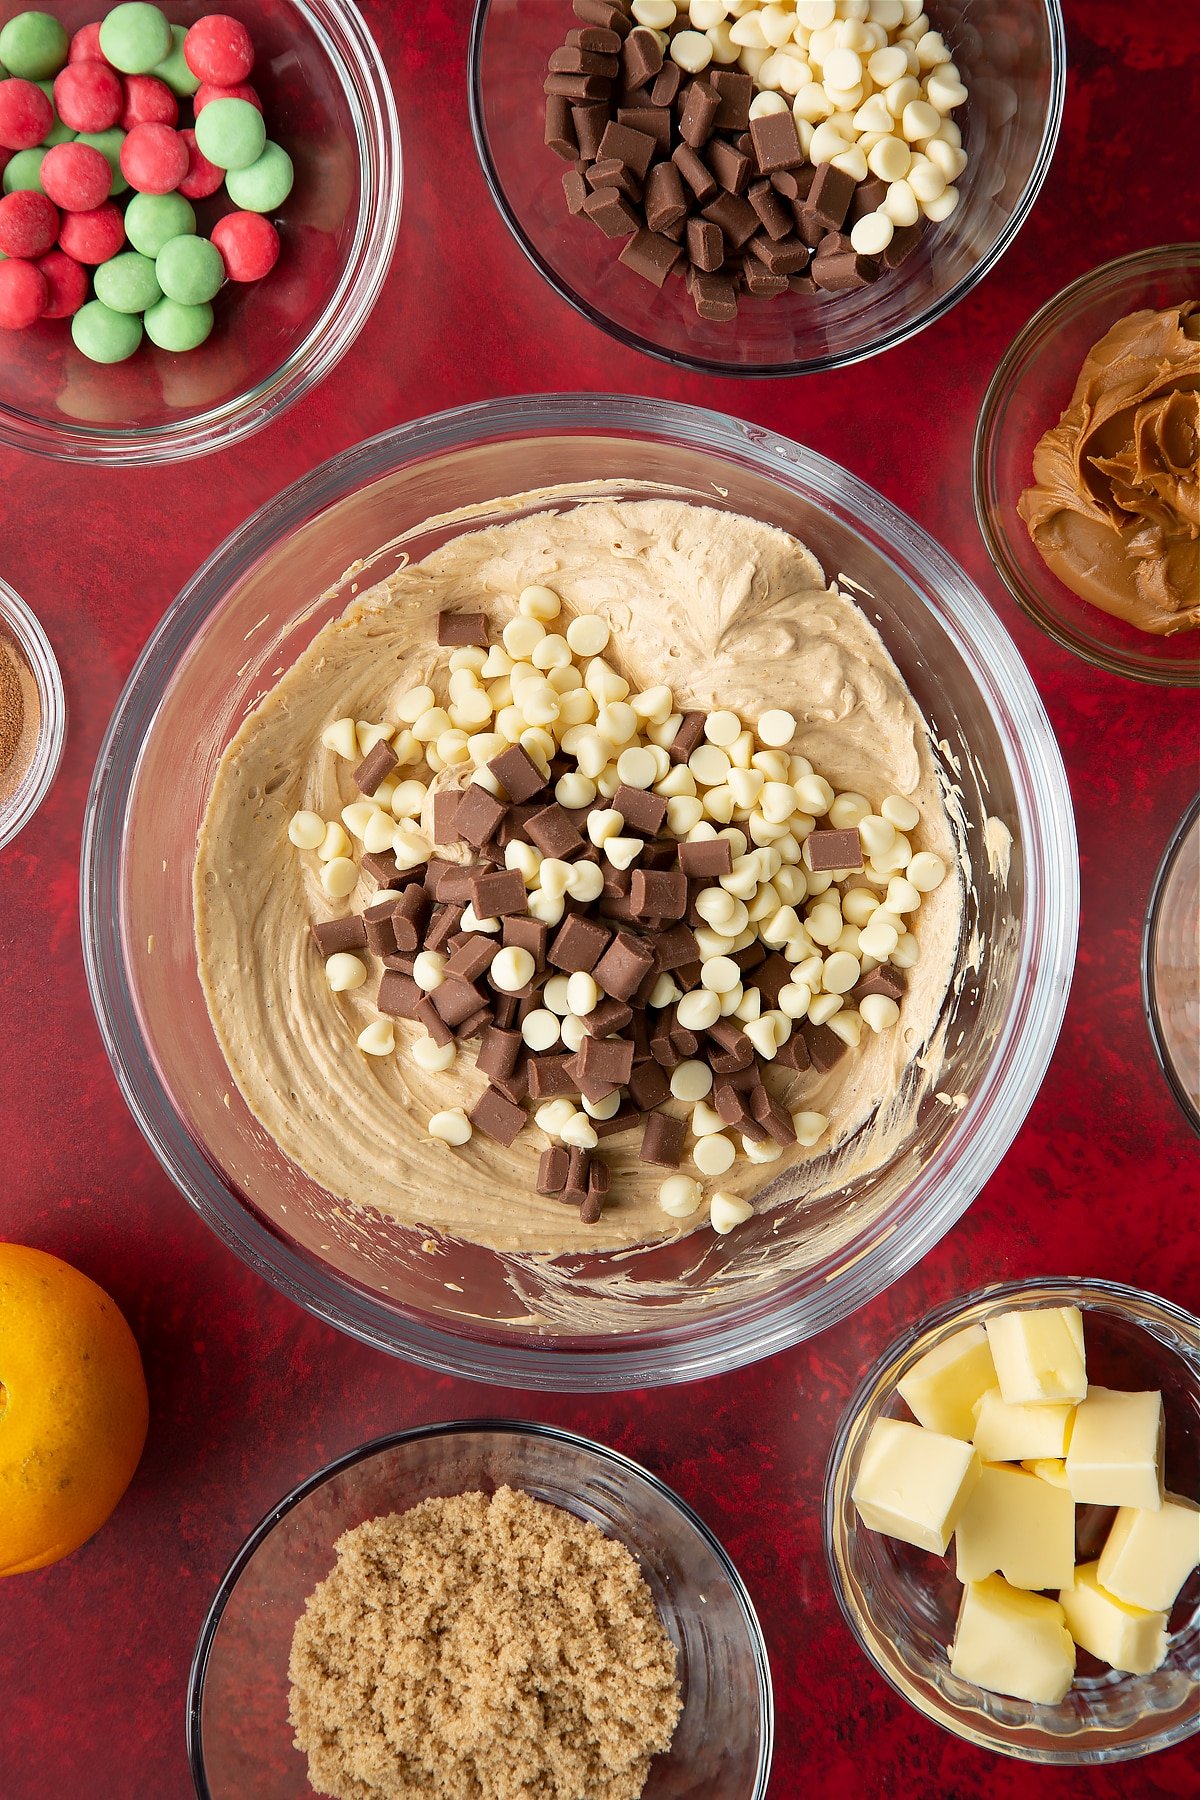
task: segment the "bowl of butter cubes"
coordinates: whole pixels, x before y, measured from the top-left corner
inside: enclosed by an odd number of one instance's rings
[[[1070,1280],[997,1284],[945,1306],[894,1344],[867,1375],[839,1427],[826,1476],[825,1543],[839,1604],[850,1629],[879,1671],[904,1698],[943,1727],[985,1748],[1037,1763],[1090,1764],[1124,1761],[1179,1743],[1200,1729],[1200,1320],[1165,1300],[1113,1282]]]

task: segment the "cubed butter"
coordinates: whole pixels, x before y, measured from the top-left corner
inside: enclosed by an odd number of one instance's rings
[[[944,1554],[963,1508],[980,1476],[979,1458],[970,1444],[901,1420],[881,1418],[871,1427],[851,1496],[864,1525],[940,1555]]]
[[[1071,1492],[1043,1481],[1023,1470],[985,1463],[975,1486],[962,1511],[955,1530],[956,1570],[960,1582],[978,1582],[998,1571],[1012,1587],[1033,1591],[1070,1586],[1075,1570],[1075,1507]]]
[[[1190,1500],[1167,1494],[1159,1511],[1122,1507],[1118,1512],[1097,1563],[1100,1585],[1117,1599],[1148,1611],[1169,1613],[1190,1572],[1200,1564],[1200,1506]]]
[[[1038,1459],[1023,1459],[1021,1466],[1028,1472],[1057,1487],[1069,1488],[1066,1474],[1065,1463],[1062,1459],[1040,1458]]]
[[[1050,1706],[1061,1701],[1073,1683],[1076,1649],[1066,1625],[1063,1607],[1054,1599],[1012,1588],[997,1574],[985,1580],[968,1584],[964,1591],[950,1657],[950,1668],[955,1675],[988,1691]]]
[[[1128,1392],[1093,1386],[1077,1409],[1065,1462],[1069,1485],[1075,1501],[1159,1511],[1163,1502],[1162,1473],[1164,1418],[1161,1396],[1158,1392]]]
[[[1094,1562],[1077,1567],[1073,1584],[1058,1595],[1074,1643],[1118,1671],[1147,1674],[1160,1666],[1166,1655],[1166,1613],[1130,1606],[1102,1588],[1098,1578],[1098,1563]]]
[[[1086,1365],[1082,1315],[1077,1308],[1040,1308],[999,1314],[985,1322],[1002,1398],[1010,1405],[1081,1401],[1087,1393]]]
[[[973,1440],[983,1462],[1019,1462],[1028,1459],[1053,1459],[1065,1457],[1075,1408],[1073,1403],[1011,1404],[1005,1401],[998,1386],[988,1390],[979,1400]]]
[[[982,1326],[974,1324],[954,1334],[921,1358],[898,1384],[899,1392],[922,1427],[970,1442],[974,1432],[973,1408],[986,1390],[996,1385],[996,1374],[987,1335]]]

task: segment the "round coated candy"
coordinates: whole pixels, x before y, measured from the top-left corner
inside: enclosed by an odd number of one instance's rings
[[[70,63],[89,61],[106,61],[100,46],[100,21],[81,27],[71,39],[68,57]]]
[[[142,313],[162,297],[162,290],[156,277],[154,261],[134,251],[123,251],[95,269],[94,286],[96,298],[113,310],[122,313]]]
[[[45,148],[36,148],[13,154],[3,170],[2,184],[5,194],[27,190],[42,192],[41,167],[47,152]]]
[[[184,352],[197,348],[205,341],[212,331],[214,318],[212,306],[208,304],[189,306],[165,297],[145,314],[144,322],[147,335],[155,345],[167,351]]]
[[[168,86],[177,97],[184,98],[194,95],[201,83],[188,67],[183,51],[186,32],[182,25],[171,24],[173,47],[170,55],[154,69],[153,73]]]
[[[184,305],[193,306],[209,302],[219,290],[225,275],[221,253],[210,240],[194,236],[179,236],[167,243],[159,253],[155,266],[156,277],[163,295]]]
[[[196,214],[187,199],[178,193],[156,195],[139,193],[132,197],[125,211],[125,227],[128,240],[134,249],[151,259],[156,258],[165,245],[175,238],[194,233],[196,229]]]
[[[225,171],[208,161],[199,150],[193,129],[184,129],[178,133],[188,152],[189,164],[187,173],[179,185],[178,191],[189,200],[208,198],[220,188],[225,178]]]
[[[36,191],[17,191],[0,200],[0,250],[8,257],[34,260],[52,248],[58,239],[60,224],[57,208],[44,193]]]
[[[133,75],[124,77],[124,103],[119,122],[124,130],[129,131],[139,124],[152,123],[174,126],[178,122],[179,108],[175,95],[165,83],[154,75]]]
[[[242,211],[227,215],[212,228],[211,240],[219,250],[229,279],[240,282],[256,281],[266,276],[274,266],[280,254],[280,242],[278,234],[269,220],[256,213]]]
[[[54,109],[47,95],[31,80],[11,78],[0,82],[0,147],[15,151],[30,149],[40,144],[54,124]]]
[[[244,81],[250,74],[254,61],[254,47],[249,33],[240,20],[225,15],[211,14],[199,19],[187,32],[183,51],[189,67],[202,81],[228,86]]]
[[[43,317],[50,319],[59,319],[71,316],[86,302],[88,291],[88,274],[85,268],[57,247],[37,260],[37,267],[47,283],[48,298]]]
[[[118,126],[104,132],[94,133],[81,133],[76,141],[90,146],[104,155],[109,164],[112,177],[112,197],[128,191],[129,185],[120,167],[120,156],[125,134]]]
[[[254,87],[248,83],[241,83],[227,87],[211,83],[202,83],[194,96],[193,105],[194,112],[197,116],[206,106],[219,99],[241,99],[252,105],[261,113],[263,110],[261,100]]]
[[[59,235],[59,247],[77,261],[93,267],[106,262],[122,248],[125,240],[124,221],[121,213],[111,200],[92,212],[67,214],[63,217]]]
[[[174,191],[187,174],[189,165],[188,149],[176,131],[163,124],[140,124],[128,133],[121,148],[121,168],[130,185],[138,191],[160,194]]]
[[[78,61],[70,64],[59,73],[54,82],[54,103],[61,122],[75,132],[100,132],[112,128],[119,120],[123,105],[122,81],[109,66],[98,61]]]
[[[97,363],[112,364],[124,361],[136,351],[142,339],[142,322],[139,314],[116,312],[99,300],[91,300],[72,317],[71,330],[74,343],[84,356]]]
[[[50,148],[42,164],[42,182],[45,194],[66,212],[89,212],[102,205],[110,197],[112,182],[111,169],[106,157],[96,148],[75,142]]]
[[[46,12],[28,11],[17,15],[8,21],[0,31],[0,62],[12,75],[34,80],[53,78],[67,60],[69,45],[68,34],[59,21]]]
[[[255,213],[274,213],[282,206],[293,186],[294,174],[291,159],[282,147],[268,140],[260,157],[246,169],[228,171],[226,182],[229,197],[238,208]]]
[[[17,259],[0,259],[0,329],[24,329],[43,316],[49,295],[46,280],[33,262]]]
[[[235,99],[219,99],[205,106],[196,118],[195,131],[200,150],[210,161],[227,170],[248,168],[262,153],[267,138],[262,115],[246,101]]]
[[[126,74],[149,73],[171,53],[173,42],[169,24],[164,14],[155,6],[139,0],[126,0],[110,11],[101,24],[100,45],[104,56],[116,69]]]

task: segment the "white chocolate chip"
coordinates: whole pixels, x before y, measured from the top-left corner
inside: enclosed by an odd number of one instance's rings
[[[288,835],[292,844],[299,849],[310,850],[316,849],[323,843],[327,829],[325,820],[317,813],[307,810],[300,810],[293,815],[288,828]]]
[[[851,244],[855,251],[864,256],[876,256],[881,254],[891,242],[894,232],[893,221],[882,211],[875,211],[865,215],[853,225],[850,234]]]
[[[607,860],[619,869],[627,869],[643,849],[643,840],[636,838],[608,837],[603,844],[603,853]]]
[[[609,643],[610,629],[606,621],[597,614],[583,614],[571,620],[565,634],[569,647],[576,656],[591,658],[600,656]]]
[[[692,30],[684,30],[677,33],[670,42],[669,54],[672,60],[688,73],[697,74],[709,65],[712,59],[713,51],[712,43],[703,33]]]
[[[650,992],[648,1004],[652,1007],[660,1010],[674,1003],[680,996],[682,992],[667,972],[659,974]]]
[[[492,962],[489,973],[490,984],[505,993],[517,993],[531,981],[536,969],[535,959],[530,952],[518,946],[507,945],[499,950]]]
[[[546,634],[543,626],[537,618],[520,612],[506,623],[501,634],[504,648],[510,657],[517,660],[528,659],[534,648]]]
[[[704,736],[708,743],[727,749],[738,737],[742,729],[741,721],[736,714],[728,710],[717,710],[708,715],[704,724]]]
[[[824,778],[814,774],[809,774],[794,782],[794,790],[801,809],[817,817],[822,817],[827,813],[835,797],[834,789]]]
[[[566,893],[573,866],[560,859],[547,857],[542,860],[539,869],[539,884],[542,892],[552,897],[560,897]]]
[[[547,1008],[537,1008],[529,1013],[522,1022],[520,1028],[523,1041],[535,1053],[549,1051],[560,1040],[560,1022],[558,1017]]]
[[[545,983],[542,993],[542,999],[545,1006],[560,1016],[564,1016],[571,1011],[568,990],[569,977],[564,974],[557,974],[550,977]]]
[[[555,798],[558,804],[568,809],[580,809],[591,804],[596,796],[596,786],[593,780],[577,772],[570,772],[560,777],[555,786]]]
[[[687,1060],[677,1065],[670,1075],[670,1086],[673,1097],[692,1104],[701,1101],[712,1091],[713,1077],[709,1064],[696,1060]],[[723,1129],[719,1120],[715,1129]]]
[[[518,839],[512,839],[505,847],[505,868],[520,870],[527,886],[537,880],[542,859],[541,854],[535,847]]]
[[[449,1069],[456,1061],[457,1049],[455,1043],[440,1044],[427,1034],[415,1040],[411,1047],[411,1054],[413,1058],[422,1069],[430,1073],[442,1073]]]
[[[791,713],[783,709],[769,709],[760,716],[755,727],[756,735],[761,743],[769,748],[784,748],[793,740],[796,728],[796,720]]]
[[[598,1101],[592,1101],[582,1095],[582,1106],[586,1115],[593,1119],[606,1120],[613,1117],[619,1109],[621,1101],[620,1091],[615,1091]]]
[[[354,862],[347,857],[339,856],[324,864],[321,873],[321,884],[324,892],[331,898],[345,898],[354,890],[358,880],[358,870]]]
[[[698,1210],[702,1196],[700,1184],[692,1177],[679,1173],[664,1180],[658,1191],[659,1205],[671,1217],[681,1218],[690,1216]]]
[[[741,1140],[743,1152],[750,1161],[757,1164],[769,1163],[779,1159],[783,1153],[783,1147],[769,1139],[758,1142],[743,1135]]]
[[[378,1057],[389,1056],[395,1049],[395,1035],[392,1019],[384,1018],[375,1020],[364,1028],[357,1037],[357,1047],[365,1054]]]
[[[923,210],[926,218],[933,222],[941,222],[950,217],[959,204],[960,194],[956,186],[947,186],[935,199],[924,203]]]
[[[824,963],[823,984],[825,992],[833,994],[845,994],[855,985],[861,974],[859,958],[845,950],[834,950]]]
[[[688,766],[700,786],[712,788],[726,783],[730,772],[731,764],[724,750],[713,744],[700,744],[688,758]]]
[[[917,910],[921,904],[922,896],[920,890],[905,877],[893,877],[889,882],[884,904],[889,912],[900,915]]]
[[[349,856],[352,848],[349,838],[340,823],[330,821],[325,827],[321,841],[317,846],[317,853],[321,861],[328,863],[335,859]]]
[[[753,1216],[754,1208],[749,1202],[733,1194],[723,1191],[719,1191],[713,1194],[710,1205],[710,1219],[713,1229],[721,1235],[728,1234],[738,1225]]]
[[[559,1135],[565,1144],[583,1149],[594,1149],[599,1140],[594,1126],[584,1113],[578,1112],[562,1127]]]
[[[701,977],[703,988],[721,995],[727,993],[740,983],[740,970],[737,963],[725,955],[719,955],[704,962]]]
[[[774,1022],[768,1013],[745,1023],[745,1033],[760,1055],[767,1060],[773,1060],[777,1054],[779,1046],[776,1041]]]
[[[495,917],[480,918],[476,913],[472,903],[468,903],[464,909],[460,922],[460,929],[465,932],[494,935],[500,933],[502,928],[500,919]]]
[[[456,1107],[438,1112],[430,1118],[427,1129],[430,1137],[453,1146],[460,1146],[466,1144],[472,1136],[471,1124],[462,1108]]]
[[[798,1111],[791,1114],[793,1129],[795,1130],[797,1143],[803,1147],[813,1147],[828,1128],[828,1119],[823,1113],[812,1111]]]
[[[341,718],[331,723],[322,733],[321,741],[324,746],[347,760],[359,760],[359,754],[355,721],[349,718]]]
[[[879,1033],[896,1024],[901,1013],[897,1002],[885,994],[869,994],[860,1001],[858,1010],[863,1020],[873,1032]]]
[[[357,989],[365,983],[367,972],[364,963],[356,956],[347,952],[339,952],[330,956],[325,963],[325,972],[330,989],[335,992],[343,992]]]
[[[569,873],[566,885],[566,891],[572,898],[584,903],[589,903],[598,900],[603,889],[604,879],[603,871],[598,864],[587,860],[582,860],[569,865]]]
[[[425,992],[433,992],[445,983],[445,967],[447,959],[445,955],[436,951],[423,950],[415,956],[413,968],[413,979],[417,986]]]
[[[679,1024],[686,1030],[695,1031],[707,1030],[720,1016],[720,1002],[717,995],[705,989],[698,989],[683,995],[676,1008],[676,1016]]]
[[[921,893],[933,892],[945,879],[947,872],[946,864],[940,856],[930,851],[922,851],[913,856],[905,871],[907,879]]]
[[[650,749],[635,746],[623,750],[617,762],[617,769],[621,782],[638,789],[650,789],[658,775],[657,763]]]
[[[851,1048],[857,1048],[861,1039],[862,1021],[857,1011],[852,1009],[842,1009],[828,1021],[830,1030]]]
[[[561,1028],[562,1041],[567,1051],[573,1053],[579,1050],[588,1034],[587,1028],[583,1020],[570,1013],[563,1020]]]
[[[668,798],[666,821],[667,829],[677,838],[683,838],[702,820],[704,813],[703,803],[697,798],[682,795]],[[663,791],[660,783],[659,792]]]
[[[864,888],[850,890],[842,896],[842,915],[848,923],[860,928],[868,924],[878,907],[879,903],[877,897],[871,890]]]
[[[732,1165],[736,1156],[736,1149],[730,1138],[720,1134],[702,1137],[696,1144],[692,1152],[692,1159],[696,1167],[705,1175],[716,1175],[726,1172]]]
[[[560,615],[560,597],[550,588],[540,585],[532,585],[523,589],[518,597],[518,609],[521,613],[543,622],[554,620]]]
[[[529,896],[527,903],[527,910],[532,917],[552,927],[561,922],[565,911],[565,905],[562,897],[556,897],[535,889]]]
[[[365,850],[371,854],[385,854],[393,849],[399,828],[392,815],[377,808],[371,811],[370,816],[363,821],[361,835]]]
[[[391,841],[391,851],[400,869],[414,868],[429,859],[431,848],[429,841],[420,832],[402,823],[395,826]],[[370,842],[366,846],[370,851]]]
[[[568,976],[566,994],[569,1011],[579,1017],[584,1017],[593,1011],[600,999],[600,990],[593,976],[585,971],[575,971]]]
[[[563,1129],[576,1115],[576,1109],[568,1098],[559,1097],[544,1103],[535,1110],[534,1119],[538,1127],[550,1137],[559,1137]]]
[[[778,1008],[792,1021],[803,1019],[806,1015],[812,998],[811,990],[806,983],[791,981],[780,988],[778,995]]]

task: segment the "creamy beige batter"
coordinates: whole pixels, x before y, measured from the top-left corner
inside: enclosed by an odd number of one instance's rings
[[[962,851],[947,814],[928,731],[912,697],[865,612],[825,579],[813,555],[787,534],[741,516],[672,500],[598,500],[564,513],[539,513],[464,534],[364,594],[323,631],[242,726],[222,760],[200,836],[195,875],[199,968],[215,1030],[243,1098],[288,1156],[341,1200],[497,1248],[548,1253],[611,1250],[682,1235],[706,1219],[672,1220],[656,1204],[664,1170],[638,1164],[636,1131],[600,1146],[613,1174],[611,1198],[598,1225],[582,1226],[573,1210],[533,1192],[538,1157],[547,1140],[531,1122],[509,1150],[479,1136],[457,1151],[426,1136],[428,1117],[445,1106],[471,1105],[485,1084],[466,1049],[449,1073],[428,1075],[404,1052],[420,1028],[398,1019],[396,1056],[373,1059],[356,1049],[356,1034],[374,1018],[379,969],[354,993],[333,994],[310,936],[310,920],[363,909],[375,892],[369,880],[346,903],[328,901],[319,886],[316,859],[296,853],[287,838],[288,821],[302,807],[334,819],[353,798],[352,766],[321,745],[321,731],[336,718],[389,719],[401,694],[444,662],[435,645],[435,615],[446,607],[486,611],[497,639],[523,586],[544,582],[561,594],[565,617],[599,611],[614,631],[606,657],[637,689],[666,681],[684,707],[731,707],[751,723],[768,707],[785,707],[800,721],[795,745],[839,790],[861,790],[876,806],[889,791],[911,796],[923,813],[913,845],[940,853],[953,873],[914,916],[921,953],[896,1027],[850,1051],[827,1075],[771,1073],[768,1084],[791,1106],[826,1112],[831,1133],[810,1151],[794,1148],[773,1165],[755,1165],[742,1156],[712,1186],[751,1196],[855,1134],[858,1169],[874,1167],[895,1149],[896,1119],[886,1114],[906,1066],[929,1044],[954,966],[963,913]],[[500,503],[514,511],[533,497]]]

